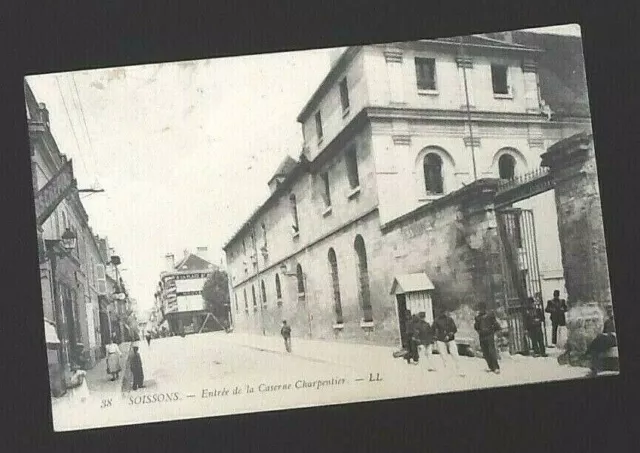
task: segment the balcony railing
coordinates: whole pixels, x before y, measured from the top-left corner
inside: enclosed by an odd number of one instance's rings
[[[515,177],[509,180],[502,180],[498,185],[496,193],[496,197],[499,204],[508,204],[523,200],[547,191],[553,189],[554,185],[553,180],[547,168],[542,167],[532,171]]]

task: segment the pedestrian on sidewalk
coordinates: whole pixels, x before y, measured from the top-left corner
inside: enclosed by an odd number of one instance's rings
[[[107,356],[106,360],[107,368],[107,374],[111,375],[111,381],[117,380],[121,371],[121,367],[120,360],[122,354],[120,350],[116,341],[116,336],[117,335],[113,334],[110,343],[106,345],[106,352]]]
[[[145,336],[146,338],[146,340],[149,347],[150,345],[151,337],[151,333],[147,331]]]
[[[417,331],[418,341],[419,341],[418,346],[420,352],[426,362],[428,371],[436,371],[433,362],[433,346],[434,338],[432,326],[426,321],[426,316],[425,312],[420,312],[418,315]]]
[[[490,371],[500,375],[500,367],[498,362],[498,358],[495,342],[495,334],[502,329],[495,316],[492,312],[487,311],[486,303],[482,302],[478,304],[478,310],[479,312],[475,319],[474,326],[479,335],[480,344],[483,354]]]
[[[464,374],[460,368],[458,348],[455,339],[455,335],[457,332],[457,327],[448,310],[442,309],[437,317],[434,321],[434,332],[436,340],[438,352],[442,359],[443,364],[446,368],[448,360],[453,363],[456,370],[460,376],[464,376]]]
[[[136,390],[144,387],[144,377],[143,368],[142,364],[141,357],[138,351],[139,348],[137,344],[134,344],[132,348],[133,350],[130,363],[132,373],[133,377],[133,382],[132,389]]]
[[[534,298],[529,297],[527,301],[527,308],[524,315],[524,319],[529,338],[530,339],[534,357],[540,356],[545,357],[547,356],[542,329],[542,325],[544,318],[544,314],[541,308],[536,307]]]
[[[545,312],[549,313],[552,325],[552,342],[554,346],[557,345],[559,327],[566,327],[566,320],[565,313],[567,310],[566,300],[558,298],[560,294],[559,290],[554,290],[553,295],[553,299],[549,300],[546,307]]]
[[[291,345],[291,327],[288,325],[286,320],[283,320],[281,331],[281,334],[284,340],[285,348],[287,352],[291,353],[292,348]]]

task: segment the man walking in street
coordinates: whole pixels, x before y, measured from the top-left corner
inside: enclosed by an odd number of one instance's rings
[[[528,305],[524,315],[525,325],[531,342],[531,346],[533,350],[534,357],[540,356],[545,357],[547,356],[542,329],[542,325],[544,318],[544,314],[541,308],[536,307],[535,300],[530,296],[527,301]]]
[[[554,290],[552,299],[548,301],[545,311],[550,314],[552,326],[552,342],[554,346],[557,345],[558,333],[558,328],[566,326],[566,322],[565,313],[567,310],[566,300],[558,298],[560,294],[559,290]]]
[[[281,334],[284,340],[285,347],[286,351],[290,353],[292,348],[291,347],[291,327],[288,325],[286,320],[283,320],[281,331]]]
[[[500,375],[500,367],[498,361],[495,340],[495,333],[500,330],[500,326],[494,314],[487,311],[486,303],[482,302],[478,304],[478,310],[479,312],[475,319],[474,327],[479,335],[480,345],[485,359],[490,371]]]
[[[451,359],[460,377],[465,375],[461,370],[459,364],[459,357],[457,345],[455,339],[455,335],[457,332],[457,327],[454,321],[451,317],[446,309],[443,309],[434,321],[434,332],[437,344],[438,352],[442,359],[444,365],[446,368],[448,359]]]
[[[426,316],[425,312],[420,312],[418,316],[417,329],[416,327],[417,338],[419,342],[418,347],[426,363],[427,363],[428,371],[437,371],[433,365],[433,358],[432,354],[433,350],[433,328],[426,320]]]

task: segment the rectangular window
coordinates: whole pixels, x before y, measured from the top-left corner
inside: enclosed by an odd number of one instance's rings
[[[327,172],[326,172],[321,175],[324,191],[324,199],[325,207],[330,207],[331,205],[330,187],[329,182],[329,177]]]
[[[493,64],[495,65],[491,65],[492,85],[494,94],[503,95],[509,95],[508,76],[508,67],[504,65],[497,65]]]
[[[415,58],[417,88],[420,90],[429,90],[433,91],[436,90],[435,65],[435,59],[431,58]]]
[[[299,226],[298,215],[297,204],[295,194],[291,194],[290,197],[290,205],[292,221],[292,230],[293,234],[297,234],[299,231]]]
[[[350,106],[349,99],[349,93],[348,89],[347,80],[345,77],[340,83],[340,95],[341,103],[343,114],[347,112],[348,111]]]
[[[357,159],[356,147],[354,146],[347,151],[345,157],[347,168],[349,182],[352,189],[354,189],[360,185],[359,179]]]
[[[323,136],[323,131],[321,113],[319,110],[315,115],[315,119],[317,138],[319,143],[322,140]]]

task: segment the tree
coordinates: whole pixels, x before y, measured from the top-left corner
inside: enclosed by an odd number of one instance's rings
[[[202,296],[205,301],[206,310],[213,314],[221,323],[227,320],[230,303],[230,298],[228,282],[228,277],[225,271],[215,270],[206,281],[202,290]]]

